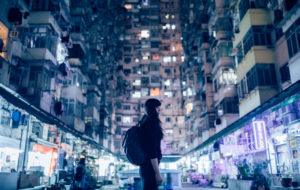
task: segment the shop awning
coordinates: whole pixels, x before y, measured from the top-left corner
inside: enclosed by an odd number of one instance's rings
[[[192,150],[186,153],[185,155],[188,155],[202,149],[215,142],[221,138],[226,136],[236,131],[244,126],[243,124],[251,119],[256,117],[258,115],[271,108],[275,110],[294,101],[299,98],[300,98],[300,80],[295,83],[285,90],[277,94],[277,95],[270,99],[266,102],[253,110],[246,115],[241,118],[216,134],[212,136],[201,144]]]
[[[84,134],[71,127],[67,125],[62,121],[56,117],[43,110],[39,108],[38,108],[27,101],[27,100],[17,93],[4,85],[0,82],[0,95],[10,103],[14,105],[15,106],[27,111],[30,114],[34,116],[43,122],[51,125],[55,125],[62,130],[70,133],[77,137],[78,137],[92,145],[96,147],[112,154],[116,156],[113,152],[94,141],[83,136]]]

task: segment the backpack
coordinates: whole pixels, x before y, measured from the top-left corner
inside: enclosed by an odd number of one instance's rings
[[[141,165],[145,162],[146,158],[145,154],[142,149],[141,144],[140,138],[141,122],[140,122],[135,126],[134,126],[127,130],[124,138],[122,144],[123,149],[126,156],[130,163],[140,166]]]
[[[83,177],[83,167],[82,166],[78,166],[76,169],[75,176],[74,177],[75,181],[81,181]]]

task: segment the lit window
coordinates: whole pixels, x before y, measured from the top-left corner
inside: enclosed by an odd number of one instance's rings
[[[183,96],[187,96],[187,92],[185,91],[183,91]]]
[[[147,88],[143,88],[142,87],[141,92],[142,97],[150,95],[149,94],[149,89]]]
[[[166,63],[171,62],[171,56],[164,56],[163,59],[164,62]]]
[[[172,56],[172,61],[175,62],[176,62],[176,56]]]
[[[136,91],[132,93],[132,97],[135,98],[141,98],[141,92],[140,91]]]
[[[192,96],[193,94],[193,92],[191,88],[188,88],[187,91],[187,96]]]
[[[186,104],[185,108],[186,106],[186,113],[189,114],[193,109],[193,103],[189,103],[187,104]]]
[[[166,79],[168,80],[165,80],[164,85],[169,86],[171,82],[170,79]]]
[[[176,25],[174,23],[172,26],[171,24],[171,29],[175,30],[176,29]]]
[[[167,19],[169,19],[169,14],[166,14],[165,17]]]
[[[154,88],[156,89],[151,89],[150,92],[150,96],[159,96],[160,91],[159,88]]]
[[[126,4],[123,6],[127,9],[131,9],[132,7],[132,5],[130,4]]]
[[[150,36],[150,31],[148,30],[142,30],[141,33],[141,38],[149,38]]]
[[[185,58],[184,56],[181,56],[181,61],[184,62]]]
[[[165,132],[166,135],[169,136],[173,134],[173,129],[166,129]]]
[[[150,53],[148,52],[142,54],[142,59],[144,60],[148,60],[150,55]]]
[[[152,60],[158,60],[159,58],[159,54],[157,53],[152,55]]]
[[[172,46],[172,51],[176,51],[176,47],[174,46]]]
[[[175,17],[175,15],[171,15],[171,18],[174,19]]]
[[[135,62],[139,62],[139,59],[137,58],[136,57]]]
[[[127,116],[123,116],[122,118],[122,122],[125,123],[131,123],[131,117]]]
[[[137,79],[133,81],[133,86],[140,86],[141,84],[141,80],[139,79]]]
[[[167,97],[171,98],[173,95],[174,94],[170,91],[166,91],[165,93],[164,91],[164,95]]]

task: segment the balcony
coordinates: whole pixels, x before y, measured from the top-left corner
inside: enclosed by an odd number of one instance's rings
[[[51,25],[54,30],[55,30],[57,34],[61,34],[61,29],[55,19],[52,15],[50,11],[32,11],[30,14],[28,22],[28,24],[33,25]]]
[[[212,73],[213,75],[217,73],[219,69],[219,68],[224,67],[228,67],[233,68],[234,62],[234,58],[232,57],[227,56],[229,57],[219,57],[217,61],[214,65],[212,69]]]
[[[83,120],[72,115],[63,115],[65,116],[61,116],[63,117],[61,118],[64,123],[83,133],[85,132],[85,124]]]
[[[54,64],[56,65],[57,63],[55,56],[46,48],[27,48],[25,55],[22,58],[22,59],[27,60],[49,60]]]
[[[97,122],[101,121],[100,120],[99,115],[99,113],[96,107],[90,107],[92,106],[88,107],[87,107],[85,111],[85,117],[89,117],[96,121]]]

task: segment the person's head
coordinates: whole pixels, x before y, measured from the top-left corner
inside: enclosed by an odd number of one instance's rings
[[[80,158],[79,163],[80,164],[85,165],[85,158]]]
[[[159,100],[152,98],[150,99],[148,99],[145,103],[145,107],[146,111],[149,116],[158,116],[158,115],[160,111],[161,102]]]

